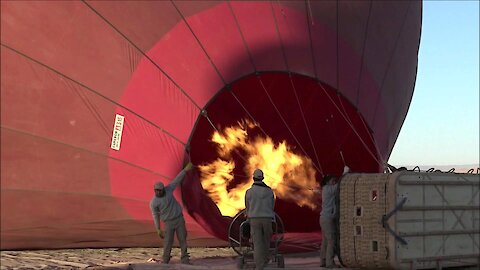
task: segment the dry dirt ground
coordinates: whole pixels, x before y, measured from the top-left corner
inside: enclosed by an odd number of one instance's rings
[[[238,269],[237,262],[237,254],[230,248],[190,248],[189,251],[191,258],[192,265],[187,265],[179,263],[179,257],[180,251],[177,247],[172,250],[172,259],[170,265],[162,264],[158,261],[161,257],[162,251],[160,248],[110,248],[108,249],[74,249],[52,250],[18,251],[1,251],[1,270],[8,269],[75,269],[98,270],[130,270],[187,269],[196,270],[205,269],[228,270]],[[320,262],[318,252],[285,255],[285,270],[304,270],[325,269],[318,266]],[[264,270],[278,269],[276,263],[270,263]],[[247,265],[246,269],[254,269],[253,265],[250,261]],[[477,265],[472,267],[462,268],[470,270],[479,269]]]
[[[189,251],[192,265],[180,264],[179,259],[180,251],[177,247],[172,250],[172,259],[169,265],[162,264],[158,261],[161,257],[162,251],[160,248],[111,248],[109,249],[74,249],[52,250],[18,251],[1,251],[1,269],[82,269],[113,270],[131,270],[176,269],[238,269],[237,262],[237,254],[230,248],[190,248]],[[319,257],[317,253],[311,254],[286,256],[285,261],[287,269],[323,269],[319,267]],[[276,265],[272,263],[264,270],[271,269],[275,269]],[[253,269],[252,263],[248,263],[246,269]]]
[[[111,248],[109,249],[74,249],[52,250],[18,251],[1,251],[1,269],[101,269],[107,267],[113,267],[124,268],[129,265],[144,264],[159,265],[158,260],[160,260],[162,252],[162,248]],[[190,248],[189,251],[192,262],[198,261],[200,259],[213,259],[218,258],[234,260],[235,252],[230,248]],[[177,247],[172,250],[172,266],[179,264],[179,257],[180,251]]]

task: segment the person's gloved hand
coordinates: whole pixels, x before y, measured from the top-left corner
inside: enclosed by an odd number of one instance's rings
[[[160,229],[161,230],[157,230],[157,232],[158,236],[162,239],[164,239],[165,233],[164,235],[164,231]]]
[[[193,164],[190,162],[185,166],[184,170],[187,171],[191,170],[193,168]]]

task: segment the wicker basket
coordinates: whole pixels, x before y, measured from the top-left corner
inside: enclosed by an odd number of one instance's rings
[[[382,225],[382,216],[387,212],[387,193],[389,174],[348,174],[342,179],[340,189],[340,217],[339,221],[340,231],[340,256],[345,266],[351,267],[374,268],[388,268],[387,232]]]
[[[376,269],[380,268],[401,269],[424,269],[480,265],[480,188],[480,174],[456,174],[452,173],[400,171],[392,174],[349,174],[343,177],[340,186],[339,226],[340,230],[339,240],[340,258],[345,266],[355,268]]]

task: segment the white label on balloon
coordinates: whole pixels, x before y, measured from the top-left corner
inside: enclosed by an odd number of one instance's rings
[[[113,132],[111,146],[111,148],[115,150],[119,150],[120,148],[121,139],[122,135],[124,120],[124,116],[117,114],[116,115],[115,122]]]

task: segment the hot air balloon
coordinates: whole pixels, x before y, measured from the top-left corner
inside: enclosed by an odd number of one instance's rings
[[[189,245],[200,246],[224,244],[231,216],[240,206],[228,206],[242,201],[241,194],[254,168],[261,166],[276,191],[276,211],[283,219],[287,233],[285,244],[295,248],[312,249],[319,243],[318,200],[312,193],[323,174],[341,174],[344,164],[356,172],[381,172],[391,152],[408,110],[415,84],[421,24],[422,3],[417,1],[305,1],[50,1],[1,1],[1,249],[133,246],[156,246],[160,241],[155,237],[148,203],[153,195],[153,182],[169,182],[187,161],[191,161],[199,167],[187,176],[175,195],[183,204],[189,235]]]

